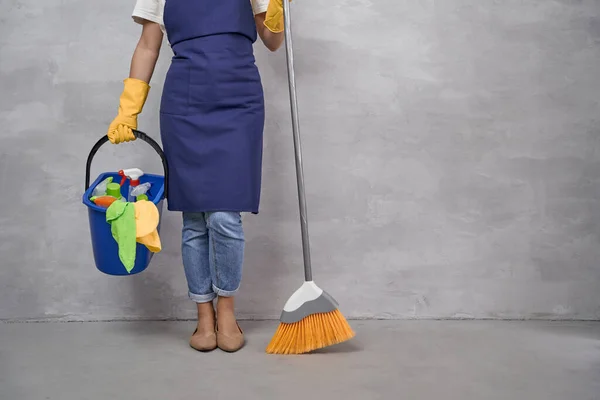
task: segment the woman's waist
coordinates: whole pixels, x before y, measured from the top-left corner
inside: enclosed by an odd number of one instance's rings
[[[203,98],[208,99],[215,96],[221,97],[238,96],[245,94],[249,96],[262,95],[262,86],[260,74],[256,65],[252,49],[252,43],[245,38],[241,39],[235,35],[216,35],[211,37],[205,37],[187,42],[182,48],[183,42],[177,48],[166,78],[165,87],[170,90],[174,88],[201,93]]]
[[[254,62],[254,56],[253,43],[247,36],[233,33],[225,33],[198,37],[179,42],[172,47],[174,54],[174,58],[180,58],[200,61],[206,58],[224,58],[236,56],[238,58],[250,59]]]

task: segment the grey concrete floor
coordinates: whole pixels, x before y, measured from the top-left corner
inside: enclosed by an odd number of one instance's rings
[[[358,336],[351,341],[313,354],[300,356],[271,356],[263,352],[276,326],[275,322],[241,322],[247,335],[248,345],[235,355],[217,351],[207,354],[195,352],[186,345],[193,327],[191,322],[39,323],[0,323],[0,400],[118,400],[263,399],[331,399],[445,399],[600,400],[600,323],[570,322],[434,321],[350,321]]]

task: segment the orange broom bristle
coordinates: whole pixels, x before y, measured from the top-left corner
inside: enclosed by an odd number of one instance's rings
[[[268,354],[301,354],[340,343],[352,338],[356,335],[340,311],[336,310],[326,313],[312,314],[297,322],[293,323],[281,323],[266,350]]]

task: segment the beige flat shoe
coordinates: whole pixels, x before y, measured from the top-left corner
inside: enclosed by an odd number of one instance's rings
[[[243,332],[238,324],[239,333],[232,335],[227,335],[216,330],[216,336],[217,346],[222,350],[229,353],[235,352],[239,350],[244,346],[245,342]]]
[[[194,349],[201,352],[206,352],[211,351],[217,348],[217,337],[215,332],[211,332],[203,334],[199,334],[196,328],[190,340],[190,346]]]

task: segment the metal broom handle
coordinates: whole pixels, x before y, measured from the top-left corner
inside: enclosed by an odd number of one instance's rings
[[[302,240],[304,265],[305,277],[305,281],[312,281],[312,273],[310,249],[307,216],[307,212],[302,155],[298,114],[298,103],[297,101],[292,40],[290,9],[290,4],[289,0],[283,0],[284,14],[284,29],[289,87],[291,111],[295,158],[299,205]]]

